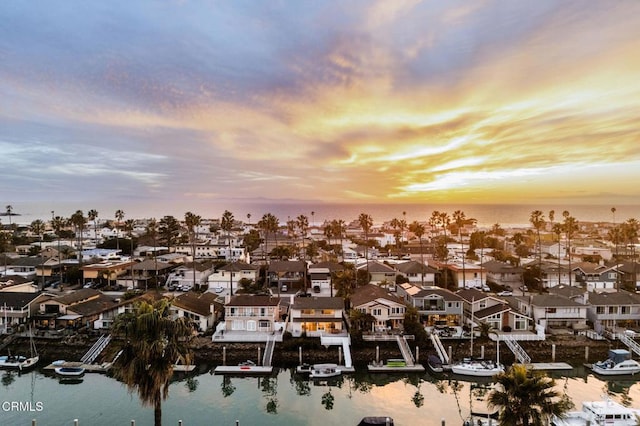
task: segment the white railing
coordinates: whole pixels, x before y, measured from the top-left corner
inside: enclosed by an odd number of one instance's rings
[[[522,364],[528,364],[532,361],[530,357],[523,348],[519,345],[517,341],[509,336],[505,336],[504,341],[507,345],[509,349],[513,352],[517,360]]]
[[[403,336],[396,336],[397,342],[402,354],[407,366],[412,366],[416,363],[412,353],[407,341]]]
[[[625,333],[618,333],[617,336],[621,342],[622,342],[634,352],[639,355],[640,355],[640,344],[639,344],[630,336]]]
[[[449,358],[439,337],[435,334],[431,334],[430,336],[433,344],[439,357],[443,364],[449,364]]]

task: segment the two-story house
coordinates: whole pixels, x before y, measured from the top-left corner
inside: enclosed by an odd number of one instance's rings
[[[594,329],[599,335],[605,330],[616,332],[620,329],[637,327],[640,322],[640,295],[624,291],[619,291],[615,292],[587,292],[587,317],[593,324]]]
[[[486,280],[502,286],[509,287],[513,289],[517,288],[523,284],[523,275],[524,269],[520,267],[512,265],[508,263],[493,260],[483,263],[482,266],[486,272]]]
[[[240,288],[240,280],[248,280],[254,283],[258,280],[260,267],[258,266],[239,261],[226,264],[220,267],[208,276],[208,290],[220,294],[227,294],[234,295]]]
[[[399,274],[408,279],[410,283],[417,285],[428,286],[435,286],[435,277],[438,271],[418,261],[409,261],[396,264],[395,267]]]
[[[338,297],[296,297],[290,307],[290,319],[289,323],[290,331],[294,337],[299,337],[305,332],[308,337],[318,337],[324,334],[338,334],[343,332],[343,325],[344,303],[343,299]]]
[[[391,294],[383,288],[373,284],[368,284],[357,288],[351,296],[351,305],[352,309],[371,315],[375,318],[374,331],[380,331],[394,329],[403,329],[404,317],[406,310],[406,306],[403,300]]]
[[[408,305],[416,308],[420,314],[421,322],[426,326],[446,325],[447,326],[460,326],[463,322],[463,316],[464,300],[456,294],[448,290],[439,287],[429,286],[422,287],[407,283],[396,286],[396,295]]]
[[[357,266],[357,270],[368,270],[370,275],[370,283],[374,284],[378,284],[385,283],[390,286],[394,286],[396,281],[395,280],[398,273],[393,267],[384,263],[378,261],[374,261],[370,260]]]
[[[8,292],[0,291],[0,333],[7,333],[9,327],[15,327],[21,324],[26,324],[33,314],[37,312],[40,302],[47,297],[37,292]]]
[[[224,308],[222,304],[216,301],[217,296],[209,292],[200,293],[192,292],[188,292],[173,299],[171,306],[171,311],[176,318],[185,317],[192,321],[197,330],[203,332],[208,330],[213,327],[216,321],[222,312]]]
[[[270,287],[278,287],[278,293],[293,293],[305,287],[307,268],[306,262],[302,261],[273,261],[269,264],[268,271],[268,279]]]
[[[583,330],[588,328],[586,324],[587,318],[587,306],[574,300],[568,298],[557,294],[546,294],[542,295],[533,295],[526,297],[516,297],[518,305],[518,310],[522,313],[531,317],[535,323],[540,325],[553,334],[557,329]]]
[[[103,323],[97,324],[96,322],[100,317],[103,312],[113,310],[118,304],[117,300],[98,291],[93,289],[79,289],[74,292],[44,300],[40,304],[36,324],[39,328],[58,328],[62,327],[75,328],[86,326],[89,328],[103,328]]]
[[[254,341],[264,341],[268,339],[268,335],[275,331],[279,331],[278,323],[282,321],[281,314],[281,299],[276,297],[253,295],[236,295],[234,296],[228,296],[225,305],[225,316],[224,333],[232,333],[241,332],[242,340],[247,342]]]
[[[543,288],[549,288],[560,285],[569,285],[570,277],[572,276],[572,272],[566,264],[550,261],[543,261],[540,265],[542,285]],[[576,282],[573,276],[571,279],[572,283]]]
[[[486,273],[483,267],[475,264],[465,262],[467,263],[458,263],[443,265],[442,266],[447,268],[450,274],[453,278],[454,286],[459,289],[470,288],[481,288],[486,279]]]
[[[616,285],[620,282],[621,278],[620,273],[615,265],[610,267],[593,263],[586,262],[582,262],[572,267],[573,271],[575,274],[577,283],[574,284],[584,286],[589,291],[616,291]]]

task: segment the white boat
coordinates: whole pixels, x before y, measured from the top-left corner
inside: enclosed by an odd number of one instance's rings
[[[311,370],[312,366],[310,364],[304,363],[296,367],[296,372],[299,374],[309,374]]]
[[[602,375],[632,375],[640,372],[640,364],[638,361],[631,359],[631,354],[628,350],[622,349],[609,350],[609,358],[606,360],[598,362],[592,365],[592,371],[597,374]]]
[[[78,378],[84,375],[85,371],[84,367],[68,366],[70,367],[61,366],[54,369],[56,374],[62,377]]]
[[[35,346],[32,335],[30,334],[31,357],[28,357],[20,355],[14,355],[0,356],[0,369],[12,369],[25,370],[30,368],[34,366],[38,363],[39,359]]]
[[[309,371],[309,378],[325,378],[337,376],[341,375],[341,371],[336,364],[314,364]]]
[[[451,369],[452,373],[460,375],[479,377],[491,377],[497,374],[504,372],[505,370],[503,365],[489,360],[475,360],[470,358],[466,358],[459,362],[451,365]]]
[[[583,426],[587,425],[596,426],[634,426],[638,424],[638,419],[640,415],[640,409],[629,408],[607,398],[601,401],[582,402],[582,411],[573,411],[566,414],[561,418],[554,416],[551,421],[552,426]]]

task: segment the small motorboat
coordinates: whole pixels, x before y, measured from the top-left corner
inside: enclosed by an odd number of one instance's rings
[[[434,354],[430,354],[427,360],[427,364],[432,371],[438,373],[439,373],[443,372],[444,368],[442,362],[438,356]]]
[[[606,397],[601,401],[587,401],[582,403],[582,411],[573,411],[565,414],[562,418],[555,416],[551,418],[551,426],[582,426],[589,425],[634,426],[638,424],[637,419],[640,414],[640,409],[626,407]]]
[[[76,366],[61,366],[54,369],[56,374],[61,377],[77,378],[83,376],[86,370],[82,367]]]
[[[250,370],[253,368],[251,367],[256,367],[256,363],[250,360],[248,360],[238,364],[241,370]]]
[[[341,375],[341,371],[336,364],[314,364],[311,368],[309,372],[309,378],[324,378],[333,377]]]
[[[312,366],[310,364],[304,363],[296,367],[296,373],[301,374],[309,374],[311,370]]]
[[[467,376],[482,377],[491,377],[505,371],[503,366],[490,360],[477,360],[466,358],[463,361],[456,363],[451,366],[451,371],[455,374]]]
[[[609,350],[609,356],[607,360],[597,362],[592,365],[592,371],[597,374],[609,376],[612,375],[632,375],[640,372],[640,364],[638,361],[631,359],[631,354],[628,350],[622,349]]]

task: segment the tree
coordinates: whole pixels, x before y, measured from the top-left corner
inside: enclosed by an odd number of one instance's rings
[[[542,373],[528,369],[525,365],[515,364],[506,371],[495,376],[498,387],[489,394],[488,401],[490,407],[495,407],[499,409],[499,425],[504,426],[542,426],[547,424],[553,415],[561,416],[574,406],[566,394],[561,394],[555,390],[555,380],[546,376]]]
[[[373,224],[373,221],[370,215],[362,212],[359,216],[358,221],[364,233],[365,243],[365,253],[366,267],[367,275],[369,275],[369,267],[368,244],[368,236],[370,231]]]
[[[306,259],[305,241],[307,234],[309,226],[309,221],[307,216],[300,214],[296,219],[295,224],[300,232],[302,240],[302,247],[303,255]],[[305,291],[306,289],[306,279],[305,281]]]
[[[633,287],[627,290],[632,291],[636,290],[637,273],[636,250],[636,245],[640,228],[640,224],[635,218],[631,218],[622,224],[622,228],[621,233],[627,245],[631,248],[632,252],[633,278]]]
[[[165,215],[159,222],[159,231],[160,241],[164,244],[170,249],[177,244],[179,238],[181,227],[179,221],[175,217],[170,215]]]
[[[543,212],[539,210],[535,210],[531,212],[529,220],[532,225],[536,231],[537,237],[538,269],[540,273],[539,280],[540,284],[542,280],[541,273],[541,267],[540,269],[542,255],[541,248],[541,242],[540,233],[541,229],[545,226],[545,221]]]
[[[458,233],[458,239],[461,245],[462,249],[463,257],[462,261],[463,283],[463,288],[466,288],[466,280],[465,261],[465,257],[464,246],[463,241],[461,235],[461,230],[467,220],[466,216],[464,212],[460,210],[456,210],[453,214],[453,220],[456,225]]]
[[[37,219],[32,221],[30,225],[30,231],[38,237],[40,243],[39,252],[43,251],[42,250],[42,239],[45,228],[44,223],[41,219]],[[45,283],[44,268],[41,264],[42,272],[42,289],[44,289]],[[37,256],[41,256],[40,252]]]
[[[83,255],[82,251],[83,235],[84,230],[87,220],[84,216],[82,210],[77,210],[71,217],[70,221],[74,228],[75,233],[78,243],[77,247],[79,252],[79,266],[81,269],[83,262]]]
[[[563,231],[563,227],[561,223],[556,223],[552,225],[552,230],[555,235],[556,235],[558,244],[558,285],[562,284],[561,283],[561,261],[560,263],[561,256],[561,235]]]
[[[188,365],[191,361],[192,355],[188,347],[188,340],[194,329],[187,318],[181,317],[174,320],[170,316],[170,304],[165,300],[161,300],[152,305],[142,301],[136,305],[133,311],[119,315],[114,322],[113,332],[125,340],[120,356],[113,363],[114,376],[125,384],[130,392],[136,392],[144,405],[154,406],[154,426],[162,426],[162,401],[168,397],[169,387],[173,373],[173,366],[178,361]]]
[[[119,228],[120,222],[124,219],[125,215],[124,211],[120,209],[117,209],[115,213],[115,217],[116,221],[115,225],[116,229],[116,249],[119,250]]]
[[[420,250],[421,268],[424,268],[424,263],[423,245],[422,238],[425,232],[425,226],[416,221],[415,221],[409,225],[409,229],[412,233],[418,237],[419,241]],[[421,272],[421,285],[424,286],[424,269]]]
[[[235,219],[233,213],[227,210],[226,209],[223,213],[221,220],[221,228],[226,232],[227,236],[226,236],[228,243],[228,259],[231,264],[234,260],[232,254],[232,238],[231,231],[233,228]],[[233,295],[233,274],[234,273],[230,272],[230,295]]]
[[[92,209],[88,211],[87,215],[88,221],[92,221],[93,222],[94,230],[94,240],[97,245],[97,225],[98,211],[94,209]]]
[[[567,249],[569,260],[569,286],[572,286],[571,250],[571,240],[578,228],[577,220],[573,217],[572,217],[568,211],[563,212],[564,221],[563,226],[563,230],[567,239]]]
[[[129,219],[124,222],[123,228],[127,234],[130,240],[130,266],[131,264],[130,270],[132,284],[134,279],[134,274],[133,269],[134,263],[132,260],[133,258],[134,248],[133,233],[135,222],[133,219]]]
[[[258,228],[262,230],[264,235],[264,240],[265,248],[268,249],[268,241],[267,237],[269,233],[274,233],[275,246],[277,246],[277,234],[279,226],[279,219],[271,213],[265,213],[261,219],[258,223]]]
[[[196,227],[200,225],[201,221],[201,216],[195,214],[189,211],[185,213],[185,224],[187,228],[189,236],[189,241],[191,245],[192,253],[193,275],[193,287],[196,288],[196,271],[195,267],[196,255],[195,233]]]
[[[157,252],[156,252],[158,232],[158,225],[156,220],[157,219],[153,218],[148,221],[146,229],[146,235],[152,239],[154,248],[153,252],[154,258],[155,273],[156,287],[157,285],[158,275],[157,256]],[[145,291],[147,289],[146,280],[145,281]]]

